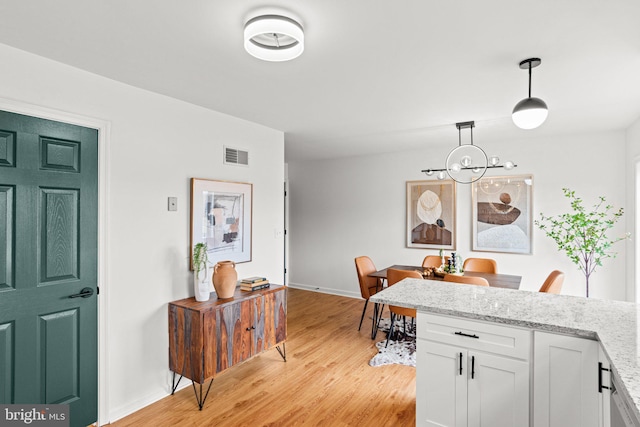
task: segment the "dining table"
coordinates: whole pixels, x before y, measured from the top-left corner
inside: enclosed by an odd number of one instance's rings
[[[517,275],[499,274],[471,271],[464,271],[463,276],[481,277],[486,279],[491,287],[516,290],[519,289],[522,277]],[[421,273],[425,279],[439,281],[444,281],[444,276],[432,274],[428,276],[424,276],[425,269],[421,266],[405,265],[393,265],[381,270],[368,274],[369,277],[373,277],[377,279],[381,291],[387,278],[387,273],[388,269],[393,269],[413,271],[417,271]],[[372,327],[372,333],[371,338],[375,339],[377,332],[379,320],[382,316],[383,306],[381,311],[377,303],[374,304],[374,317]]]

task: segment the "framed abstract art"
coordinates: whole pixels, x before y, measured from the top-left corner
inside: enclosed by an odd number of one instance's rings
[[[191,220],[190,224],[191,240],[191,252],[196,243],[206,243],[208,259],[211,264],[224,260],[228,260],[238,263],[251,261],[252,235],[252,184],[244,183],[191,178]]]
[[[406,186],[407,194],[406,198],[407,208],[406,232],[407,248],[419,248],[455,250],[456,242],[456,183],[452,180],[444,180],[432,181],[407,181]]]
[[[533,178],[531,174],[515,176],[485,177],[472,184],[472,251],[482,251],[529,254],[532,250],[532,210]]]

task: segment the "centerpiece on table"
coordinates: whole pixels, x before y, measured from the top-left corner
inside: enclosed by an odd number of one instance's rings
[[[445,274],[462,275],[464,271],[462,267],[462,259],[460,255],[455,252],[452,252],[448,260],[447,259],[445,263],[445,258],[442,249],[439,254],[442,260],[442,264],[440,268],[436,269],[435,274],[440,277],[444,277]]]

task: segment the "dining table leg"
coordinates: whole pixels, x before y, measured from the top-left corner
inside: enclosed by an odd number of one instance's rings
[[[374,303],[374,313],[372,323],[372,329],[371,338],[373,341],[376,337],[380,320],[382,316],[382,313],[384,309],[384,303],[381,307],[379,303]],[[384,279],[378,277],[377,287],[377,292],[381,291],[384,287]]]

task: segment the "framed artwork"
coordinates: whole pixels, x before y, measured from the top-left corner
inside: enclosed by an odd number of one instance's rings
[[[485,177],[472,184],[472,250],[479,251],[531,254],[532,248],[532,209],[533,179],[532,175],[522,175],[518,176]]]
[[[407,221],[406,228],[407,248],[421,248],[455,250],[456,234],[456,186],[454,180],[442,180],[432,181],[407,181]]]
[[[252,184],[191,178],[191,220],[190,224],[191,242],[191,260],[194,245],[201,242],[207,244],[209,261],[214,264],[223,260],[230,260],[236,263],[251,261],[252,209]]]

